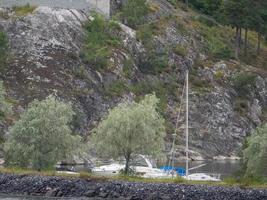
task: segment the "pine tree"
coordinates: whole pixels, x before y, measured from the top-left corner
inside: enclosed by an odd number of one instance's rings
[[[225,21],[226,24],[231,26],[235,28],[236,29],[235,40],[235,58],[238,59],[239,57],[240,45],[241,37],[240,39],[241,33],[241,31],[244,26],[244,20],[246,13],[246,0],[226,0],[228,1],[223,1],[222,7],[223,17]]]

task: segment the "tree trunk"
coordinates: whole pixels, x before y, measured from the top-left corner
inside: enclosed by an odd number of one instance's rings
[[[258,33],[258,40],[257,51],[257,55],[261,54],[260,53],[261,43],[261,35],[262,34]]]
[[[235,43],[235,59],[238,60],[239,54],[239,27],[236,27]]]
[[[240,28],[239,31],[239,37],[238,44],[239,48],[241,48],[242,42],[242,28]]]
[[[188,11],[189,5],[188,0],[186,0],[186,8]]]
[[[125,173],[124,171],[125,175],[127,175],[129,174],[129,170],[130,164],[129,166],[130,163],[131,153],[126,153],[125,158],[126,161],[125,166]]]
[[[245,32],[245,36],[244,49],[245,57],[247,54],[247,49],[248,35],[248,30],[246,27]]]

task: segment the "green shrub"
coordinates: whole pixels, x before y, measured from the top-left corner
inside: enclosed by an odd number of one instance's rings
[[[223,71],[220,70],[215,73],[215,77],[218,81],[219,80],[223,79],[225,75]]]
[[[31,6],[30,4],[27,4],[23,6],[17,6],[13,7],[14,10],[17,16],[25,16],[32,13],[36,8],[35,6]]]
[[[233,45],[229,40],[229,38],[233,35],[228,35],[231,34],[227,32],[225,27],[221,28],[220,26],[213,26],[211,27],[201,23],[198,23],[198,26],[195,28],[201,31],[200,32],[204,38],[205,42],[204,45],[204,49],[209,55],[210,56],[216,59],[230,59],[234,57]]]
[[[187,51],[186,48],[181,45],[177,45],[177,46],[173,48],[173,52],[178,55],[185,57],[187,55]]]
[[[21,115],[19,120],[11,127],[9,137],[4,146],[5,154],[5,163],[7,166],[24,167],[22,168],[31,167],[37,170],[51,169],[58,162],[77,153],[80,146],[81,137],[73,135],[69,125],[73,118],[74,113],[70,103],[65,103],[58,101],[54,96],[48,96],[45,100],[41,101],[34,100],[26,111]]]
[[[8,56],[8,39],[5,33],[0,31],[0,72],[3,72],[6,68]]]
[[[151,25],[145,25],[141,27],[137,30],[136,35],[137,40],[141,41],[143,45],[147,48],[152,48],[153,42],[153,30]]]
[[[243,155],[242,160],[245,167],[245,171],[244,178],[253,181],[259,182],[266,174],[267,170],[266,165],[267,167],[267,158],[266,154],[267,150],[267,124],[265,124],[261,126],[256,127],[258,128],[252,132],[250,137],[247,138],[247,147],[243,149],[242,154],[243,152]]]
[[[6,98],[6,91],[5,89],[2,81],[0,81],[0,121],[4,120],[6,117],[12,113],[12,110],[11,103],[8,102]]]
[[[86,35],[85,40],[81,54],[83,61],[91,65],[96,69],[102,70],[107,68],[108,64],[108,59],[111,57],[112,53],[112,49],[120,46],[120,41],[116,33],[115,35],[115,32],[119,30],[119,25],[116,23],[112,21],[106,21],[102,16],[98,15],[94,15],[94,20],[90,22],[88,22],[85,26],[85,31]]]
[[[154,33],[153,29],[154,29],[153,25],[145,25],[140,27],[140,28],[137,32],[137,39],[142,42],[146,50],[146,54],[145,56],[140,58],[139,67],[140,70],[144,73],[157,74],[162,72],[169,66],[168,63],[168,52],[166,48],[160,48],[162,49],[157,48],[155,43],[154,42],[153,33]]]
[[[192,89],[197,90],[199,92],[204,92],[202,93],[209,92],[212,88],[212,87],[211,83],[207,80],[203,80],[199,77],[194,75],[190,75],[191,85],[192,83]]]
[[[143,24],[145,20],[145,16],[147,15],[149,11],[149,7],[146,2],[146,0],[128,0],[126,4],[123,6],[122,11],[122,16],[124,23],[134,28],[135,28],[139,25]]]
[[[77,78],[82,79],[83,79],[87,78],[86,73],[87,73],[85,67],[83,66],[78,67],[76,70],[75,68],[74,74]]]
[[[218,24],[218,22],[212,18],[205,15],[197,15],[196,17],[195,15],[195,20],[196,20],[202,23],[207,26],[211,27],[213,26],[217,26]]]
[[[236,74],[232,79],[233,85],[236,90],[237,91],[239,96],[244,97],[245,97],[249,94],[249,90],[255,85],[256,77],[256,75],[248,72],[243,72]]]
[[[128,86],[125,81],[119,80],[117,80],[105,86],[104,91],[106,95],[112,97],[116,96],[120,96],[128,90]]]
[[[132,73],[132,69],[134,64],[133,60],[130,58],[128,59],[126,59],[123,64],[123,71],[124,75],[128,78],[131,78]]]
[[[163,72],[168,66],[168,55],[166,51],[162,50],[163,51],[152,51],[148,52],[148,54],[146,58],[140,63],[140,70],[144,73],[157,74]]]
[[[248,109],[248,104],[247,100],[239,98],[237,98],[234,103],[234,110],[239,113],[239,114],[244,115],[247,113]]]
[[[166,0],[170,3],[176,8],[178,7],[178,1],[176,0]]]

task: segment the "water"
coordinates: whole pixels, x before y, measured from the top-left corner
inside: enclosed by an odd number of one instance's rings
[[[189,171],[189,173],[195,173],[220,174],[222,178],[228,177],[231,176],[240,169],[240,161],[238,160],[218,160],[214,161],[210,160],[211,161],[208,160],[204,161],[193,161],[189,162],[189,168],[190,168],[202,165],[203,164],[207,164],[199,168],[192,170]],[[77,166],[63,166],[63,168],[69,169],[73,169],[76,171],[89,171],[90,169],[85,167],[81,165]],[[185,162],[176,162],[174,167],[180,167],[185,168]],[[140,163],[136,165],[145,166],[147,166],[147,164],[139,164],[142,162],[138,162]],[[164,164],[166,163],[162,164],[158,164],[158,167],[166,165]]]
[[[220,160],[218,161],[193,161],[189,162],[189,169],[193,167],[199,166],[203,164],[207,164],[197,169],[190,170],[189,173],[203,173],[220,174],[222,178],[231,176],[240,169],[240,161],[236,160]],[[185,169],[185,162],[178,162],[174,164],[178,167],[184,167]]]

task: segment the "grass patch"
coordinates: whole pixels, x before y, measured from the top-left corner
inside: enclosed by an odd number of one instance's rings
[[[193,28],[193,29],[198,30],[204,39],[203,49],[209,56],[212,59],[218,60],[219,59],[230,59],[234,58],[234,49],[233,45],[229,39],[233,37],[233,32],[230,28],[223,26],[209,26],[204,23],[202,23],[197,20],[193,21],[192,20]]]
[[[19,16],[25,16],[29,14],[33,13],[33,12],[36,8],[36,6],[32,6],[29,4],[27,4],[23,6],[17,6],[13,7],[13,9],[16,15]]]

